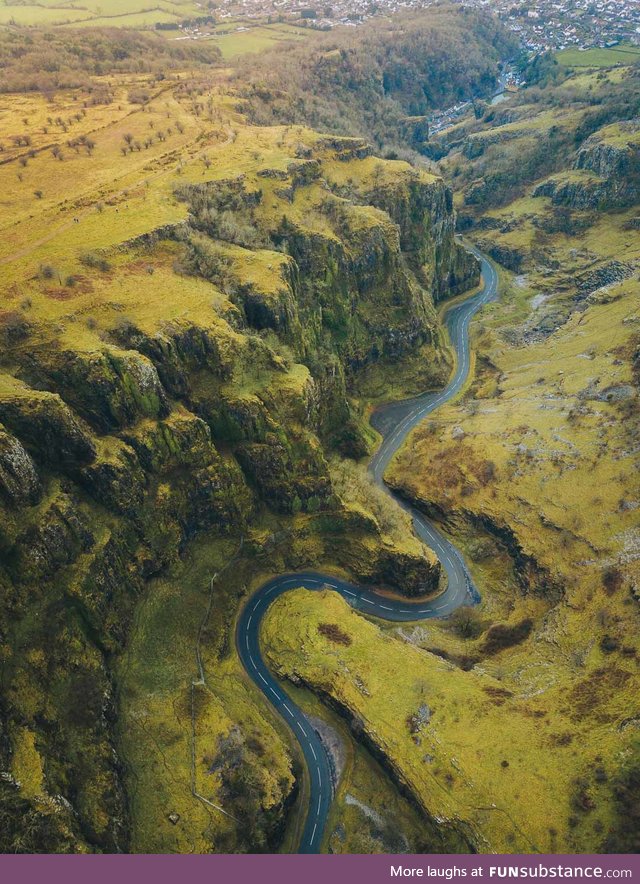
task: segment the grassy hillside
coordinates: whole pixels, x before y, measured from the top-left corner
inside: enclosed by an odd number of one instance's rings
[[[152,27],[158,22],[177,22],[203,14],[202,5],[186,0],[161,0],[152,4],[138,0],[84,0],[80,3],[62,2],[58,0],[46,0],[36,3],[16,3],[9,0],[1,0],[0,5],[0,24],[12,24],[30,26],[81,24],[101,27],[110,26],[137,28],[148,26]]]
[[[553,826],[558,850],[612,849],[613,844],[627,843],[631,822],[618,812],[620,764],[638,753],[635,736],[638,644],[637,468],[638,418],[638,279],[639,131],[634,114],[638,93],[638,69],[615,69],[597,73],[578,73],[547,89],[542,108],[534,99],[535,87],[476,122],[465,123],[443,136],[448,156],[441,162],[459,189],[456,196],[470,236],[501,263],[503,297],[485,310],[475,333],[476,377],[459,401],[442,409],[429,425],[417,430],[390,470],[388,481],[446,524],[467,548],[483,593],[480,639],[466,638],[461,646],[443,645],[449,659],[478,676],[496,673],[504,690],[521,699],[532,698],[545,709],[545,720],[557,716],[554,732],[567,735],[549,747],[530,750],[528,769],[561,761],[571,789],[554,788]],[[512,627],[528,618],[531,623],[526,648],[506,649],[489,663],[483,650],[487,622],[498,620]],[[546,150],[543,163],[522,161]],[[598,785],[591,780],[599,764],[603,768]],[[507,169],[521,170],[515,185]],[[518,819],[524,824],[528,810],[522,806]]]
[[[475,282],[477,267],[455,243],[451,194],[440,179],[400,162],[382,162],[363,141],[322,135],[302,126],[253,127],[237,109],[238,95],[217,68],[205,70],[201,50],[168,51],[151,66],[155,42],[141,34],[118,41],[120,60],[108,77],[94,65],[105,48],[114,52],[112,32],[92,31],[81,65],[73,63],[79,36],[70,35],[57,82],[32,90],[19,63],[6,71],[2,119],[2,308],[0,312],[0,579],[5,599],[0,616],[2,683],[2,850],[32,852],[274,850],[294,844],[295,802],[305,780],[288,736],[241,673],[232,638],[235,613],[246,593],[275,571],[315,565],[409,591],[417,584],[438,588],[439,565],[356,472],[339,469],[343,457],[361,458],[374,442],[355,392],[361,371],[383,375],[395,361],[419,357],[421,378],[440,385],[451,366],[434,301]],[[374,762],[361,754],[349,769],[369,783]]]
[[[438,560],[411,533],[408,517],[370,482],[362,463],[376,442],[366,419],[374,400],[442,387],[453,365],[440,317],[444,300],[478,284],[477,265],[455,241],[455,221],[500,264],[502,299],[485,310],[474,331],[475,373],[466,390],[415,432],[388,472],[387,481],[442,522],[466,554],[484,600],[478,610],[463,609],[448,621],[398,629],[366,620],[333,595],[292,592],[270,611],[262,636],[269,661],[310,714],[327,719],[345,763],[324,846],[333,851],[629,851],[636,843],[633,795],[638,776],[638,557],[637,516],[640,78],[633,65],[581,68],[540,58],[527,74],[531,86],[498,107],[484,107],[430,142],[424,116],[436,105],[490,94],[507,40],[483,14],[447,8],[324,38],[266,25],[185,43],[138,31],[149,10],[95,2],[72,27],[8,28],[0,34],[0,268],[0,765],[0,850],[12,852],[235,852],[293,850],[307,783],[295,742],[242,671],[232,639],[239,605],[268,576],[310,566],[402,593],[443,585]],[[421,165],[378,156],[363,134],[392,158],[409,148],[441,159],[443,178]],[[286,38],[288,49],[228,70],[221,61]],[[166,2],[153,15],[192,15],[192,6]],[[100,27],[111,16],[128,20],[126,31]]]

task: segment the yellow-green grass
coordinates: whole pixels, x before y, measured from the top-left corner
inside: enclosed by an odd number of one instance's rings
[[[80,3],[60,2],[53,0],[15,5],[2,0],[0,4],[0,24],[14,23],[22,25],[118,26],[136,28],[152,26],[158,22],[175,21],[203,13],[197,4],[188,1],[184,3],[167,0],[155,3],[152,8],[142,0],[84,0]]]
[[[588,72],[577,69],[562,83],[555,88],[565,91],[577,89],[587,92],[599,91],[610,84],[620,83],[626,75],[628,69],[624,64],[617,67]]]
[[[154,9],[149,11],[134,12],[108,16],[99,16],[83,19],[73,23],[73,27],[119,27],[133,29],[153,28],[158,23],[169,23],[177,21],[175,14],[162,10]]]
[[[418,429],[392,475],[408,479],[408,465],[423,464],[414,485],[426,480],[437,498],[486,514],[505,524],[514,525],[525,549],[554,572],[568,578],[578,559],[617,552],[625,530],[632,527],[634,517],[619,510],[619,502],[626,490],[633,492],[632,465],[625,453],[629,444],[623,426],[619,425],[617,407],[605,401],[586,401],[591,413],[572,418],[590,381],[601,378],[600,390],[610,384],[630,384],[629,365],[616,365],[618,347],[623,349],[632,331],[624,324],[638,309],[638,286],[632,282],[618,286],[610,295],[618,300],[594,306],[574,317],[547,342],[529,346],[526,351],[506,350],[497,355],[500,395],[480,400],[476,415],[468,415],[463,404],[439,412],[437,435]],[[474,476],[474,464],[483,458],[494,462],[498,480],[482,486]],[[458,444],[451,445],[451,430],[462,417],[468,436]],[[553,526],[544,548],[538,549],[541,523]],[[466,478],[473,484],[463,502],[457,496]],[[442,481],[436,483],[438,456],[442,457]],[[598,519],[587,518],[583,507],[599,511]],[[457,461],[459,470],[448,476],[452,460]],[[567,534],[571,535],[571,549],[566,550]],[[532,454],[518,455],[521,447]],[[603,451],[603,436],[608,446]]]
[[[558,62],[569,67],[608,67],[620,64],[625,65],[634,63],[640,56],[640,48],[627,44],[622,44],[609,48],[594,48],[583,51],[576,49],[568,49],[560,51],[556,55]]]
[[[372,156],[361,159],[354,159],[346,163],[336,160],[325,164],[325,169],[328,179],[337,186],[343,186],[355,183],[364,188],[382,185],[406,178],[407,174],[413,171],[413,174],[419,175],[420,179],[427,182],[436,180],[437,176],[423,170],[416,172],[405,162],[397,160],[383,162],[377,157]]]
[[[37,5],[29,6],[8,6],[0,5],[0,25],[19,24],[17,25],[34,26],[74,23],[85,18],[88,13],[79,9],[69,9],[49,8]]]
[[[73,125],[66,134],[51,133],[48,148],[37,144],[38,152],[23,168],[17,159],[0,167],[3,190],[4,227],[1,260],[22,276],[26,272],[22,258],[37,252],[39,262],[59,260],[62,251],[72,255],[81,246],[85,248],[107,247],[162,225],[185,218],[186,207],[175,199],[173,192],[179,181],[180,164],[209,150],[214,157],[217,148],[230,137],[217,109],[212,120],[195,119],[188,104],[179,102],[170,94],[160,92],[144,109],[134,104],[112,104],[113,121],[98,107],[95,129],[90,127],[94,107],[87,108],[87,120],[75,133]],[[67,146],[66,141],[88,131],[96,145],[91,156],[81,145],[77,151]],[[143,146],[123,156],[124,135],[130,135]],[[62,162],[53,155],[52,147],[58,143],[63,153]],[[154,139],[149,149],[144,147],[145,139]],[[42,127],[39,119],[32,127],[36,132]],[[40,108],[39,113],[44,116],[47,108]]]
[[[38,322],[38,338],[56,337],[64,346],[88,351],[102,346],[100,337],[125,319],[135,323],[144,331],[155,334],[164,324],[187,319],[200,325],[227,326],[216,315],[230,307],[227,298],[211,283],[173,272],[183,254],[181,247],[166,244],[150,253],[120,246],[148,232],[185,220],[188,206],[175,195],[176,187],[245,176],[247,189],[260,187],[264,197],[255,212],[264,223],[276,227],[285,213],[303,228],[334,240],[337,236],[326,214],[319,210],[327,192],[317,183],[298,188],[291,204],[277,193],[279,182],[256,175],[262,168],[285,171],[295,159],[300,142],[313,146],[330,174],[351,164],[333,162],[331,149],[319,150],[317,135],[299,127],[251,128],[228,116],[226,95],[213,94],[212,121],[194,117],[189,100],[178,101],[169,90],[160,92],[142,107],[128,101],[129,92],[146,82],[137,78],[117,82],[118,95],[108,107],[115,114],[112,122],[104,106],[88,107],[78,123],[78,134],[90,133],[97,143],[92,155],[63,146],[64,160],[57,160],[50,149],[42,149],[23,167],[15,160],[0,167],[7,221],[3,233],[4,305],[13,310],[26,308],[30,324]],[[229,263],[231,275],[249,284],[265,298],[287,296],[285,258],[279,253],[220,244],[217,249]],[[48,107],[43,99],[16,97],[15,111],[26,114],[24,126],[34,131],[34,148],[42,148],[47,116],[62,118],[75,103],[70,92]],[[379,210],[345,204],[353,231],[390,226],[389,218]],[[353,161],[353,178],[361,187],[371,177],[380,182],[386,179],[376,160]],[[135,141],[171,127],[173,131],[148,149],[123,153],[124,135],[129,133]],[[85,266],[81,258],[92,251],[106,257],[108,271]],[[405,163],[394,163],[387,174],[390,180],[411,172]],[[243,381],[249,392],[264,387],[265,377]],[[7,111],[6,131],[9,136],[13,123]],[[165,294],[161,302],[156,298],[159,289]],[[8,96],[7,110],[15,97]]]
[[[565,710],[567,734],[579,727],[583,757],[600,753],[613,771],[624,753],[627,737],[619,728],[637,690],[637,616],[628,589],[637,578],[637,521],[633,507],[639,491],[634,459],[633,397],[619,403],[607,401],[606,390],[610,385],[632,390],[630,360],[639,317],[640,286],[634,278],[594,292],[582,310],[568,317],[566,308],[553,335],[528,346],[508,346],[502,332],[531,321],[531,296],[544,294],[549,303],[536,308],[539,316],[563,303],[553,289],[584,270],[585,260],[638,259],[640,247],[625,226],[634,211],[603,217],[577,240],[560,234],[545,238],[546,246],[559,268],[551,275],[534,265],[521,279],[501,271],[502,301],[485,308],[473,333],[474,345],[483,359],[467,400],[442,407],[428,426],[415,430],[386,476],[416,499],[465,518],[453,523],[456,540],[465,550],[484,598],[482,611],[487,619],[531,617],[541,630],[537,642],[501,653],[498,659],[480,663],[482,670],[498,675],[504,688],[536,694],[546,709]],[[479,518],[514,532],[512,547],[537,562],[566,593],[560,603],[544,596],[543,576],[529,578],[529,596],[522,597],[508,555],[501,551],[502,564],[493,565],[501,546],[488,540],[490,553],[477,558]],[[528,222],[511,233],[490,235],[530,253],[538,230]],[[590,822],[580,822],[564,843],[569,851],[598,845]],[[455,656],[469,654],[469,644],[443,632],[422,642],[423,646],[443,648]],[[514,218],[532,213],[532,201],[528,197],[493,214]],[[558,819],[575,812],[561,804]],[[463,428],[464,438],[454,440],[455,427]],[[547,211],[546,200],[539,200],[539,213]],[[618,575],[607,585],[606,573]]]
[[[253,53],[272,48],[283,41],[304,39],[305,35],[301,35],[294,31],[284,31],[274,27],[260,26],[258,27],[249,27],[242,30],[236,30],[228,34],[224,34],[215,38],[215,45],[219,47],[224,58],[234,58],[244,54]]]
[[[322,848],[323,852],[354,854],[364,853],[405,852],[407,847],[411,853],[433,852],[434,840],[423,815],[417,807],[398,792],[397,786],[389,775],[360,742],[355,741],[347,722],[334,711],[326,706],[310,691],[285,681],[283,687],[306,714],[327,724],[336,735],[341,746],[341,755],[344,765],[336,790],[329,816]]]
[[[297,590],[279,598],[267,615],[261,637],[270,663],[281,676],[300,678],[363,722],[366,733],[381,748],[402,782],[409,786],[429,813],[452,823],[470,826],[477,845],[482,851],[523,852],[562,850],[577,851],[593,842],[593,823],[608,821],[601,788],[590,785],[598,804],[587,822],[571,828],[568,821],[575,777],[588,773],[596,755],[613,753],[620,748],[619,739],[607,726],[596,727],[590,745],[582,745],[582,736],[594,725],[582,726],[566,717],[563,692],[572,684],[570,680],[550,686],[543,695],[530,697],[526,688],[500,682],[484,671],[464,672],[378,627],[350,609],[335,593]],[[412,735],[407,721],[425,704],[431,711],[431,720]],[[337,624],[351,643],[336,643],[319,631],[320,624]],[[579,754],[558,735],[577,731],[581,746]]]
[[[426,482],[441,501],[489,514],[513,526],[528,550],[564,577],[569,577],[576,559],[613,554],[634,515],[619,509],[619,502],[634,486],[628,452],[629,441],[616,404],[595,398],[587,390],[594,380],[599,393],[609,385],[632,384],[627,349],[634,332],[640,288],[633,278],[605,288],[583,312],[576,313],[550,337],[526,347],[508,347],[493,331],[522,320],[531,295],[546,291],[554,304],[549,276],[532,270],[520,281],[503,271],[501,281],[509,296],[483,311],[475,341],[480,352],[489,356],[495,368],[481,376],[474,388],[477,403],[471,410],[465,402],[438,411],[436,432],[419,429],[393,466],[391,475],[402,483],[409,478],[408,464],[422,464],[414,478],[414,487]],[[552,237],[553,255],[562,267],[555,275],[577,273],[584,264],[583,251],[604,261],[624,255],[627,261],[640,257],[640,246],[624,227],[633,212],[603,217],[579,239],[581,254],[575,252],[576,241],[564,236]],[[451,431],[459,422],[468,433],[452,455],[465,471],[465,451],[470,457],[464,501],[444,456],[445,448],[451,453]],[[473,478],[472,462],[480,457],[494,461],[498,480],[481,487]],[[529,227],[523,227],[515,244],[511,232],[499,240],[530,248]],[[434,482],[434,470],[440,456],[444,482]],[[541,519],[555,528],[540,534]],[[525,467],[519,447],[530,450]],[[588,518],[585,513],[593,506],[599,518]],[[573,537],[568,551],[565,531]],[[517,203],[507,210],[517,216]],[[576,414],[583,403],[588,413]]]
[[[27,275],[42,263],[62,264],[64,252],[72,255],[81,241],[83,248],[107,248],[148,230],[186,218],[186,206],[175,199],[174,190],[178,185],[248,175],[252,176],[263,167],[285,170],[295,158],[296,145],[302,140],[312,145],[318,137],[300,127],[267,129],[240,125],[236,114],[231,130],[227,96],[215,95],[211,119],[194,118],[189,100],[178,101],[168,90],[160,91],[145,107],[128,102],[128,95],[145,82],[137,78],[119,82],[109,111],[102,106],[84,108],[87,115],[72,123],[64,134],[58,125],[47,124],[47,117],[64,117],[76,103],[70,93],[50,108],[43,99],[7,96],[2,124],[7,144],[15,134],[28,133],[37,155],[28,158],[28,149],[12,147],[13,160],[0,167],[5,222],[0,258],[7,267],[6,280]],[[324,195],[320,186],[299,189],[293,206],[286,209],[304,225],[333,237],[329,222],[313,208]],[[283,201],[273,194],[278,182],[263,178],[256,184],[266,193],[259,212],[276,222],[283,213]],[[66,144],[68,139],[88,134],[97,143],[91,155],[81,145],[77,151]],[[383,223],[379,212],[355,209],[349,211],[363,224]],[[124,136],[131,135],[143,148],[123,155]],[[365,160],[357,177],[375,173],[376,164]],[[327,155],[327,174],[338,176],[344,164],[332,163]],[[60,162],[51,151],[58,144],[65,158]],[[198,158],[206,155],[211,162],[208,169]],[[398,174],[406,172],[406,164],[397,163]],[[145,139],[154,139],[149,149],[144,147]],[[27,159],[24,167],[19,161],[20,154]],[[164,140],[158,140],[158,132],[165,132]]]
[[[629,124],[620,122],[604,127],[598,131],[598,139],[604,141],[612,146],[623,147],[627,145],[636,145],[640,144],[640,128],[634,123]]]
[[[161,92],[161,87],[149,82],[148,76],[143,75],[137,76],[133,75],[115,81],[108,77],[95,77],[95,87],[97,91],[102,89],[111,91],[114,100],[110,103],[100,103],[85,107],[90,96],[81,90],[60,90],[47,99],[39,93],[17,93],[0,95],[0,141],[3,145],[3,159],[27,154],[30,147],[36,151],[85,135],[89,135],[122,119],[141,107],[129,104],[127,99],[129,92],[145,88],[150,94]],[[14,142],[13,138],[28,135],[31,143],[27,148]],[[67,127],[66,133],[56,121],[59,117]],[[80,120],[74,117],[80,113]]]
[[[35,734],[27,728],[18,728],[14,733],[14,742],[12,762],[12,776],[20,785],[21,794],[27,798],[34,798],[41,797],[45,794],[44,783],[44,763],[35,743]]]
[[[190,544],[183,561],[152,583],[137,609],[126,651],[117,662],[119,693],[119,739],[132,795],[132,850],[173,852],[218,851],[236,843],[230,837],[237,824],[191,795],[191,749],[190,720],[191,684],[199,679],[195,653],[196,636],[207,606],[210,575],[220,573],[213,587],[211,616],[202,634],[201,651],[206,683],[195,685],[197,714],[195,765],[197,791],[225,809],[218,776],[206,773],[219,752],[220,742],[235,722],[244,736],[256,738],[266,749],[258,770],[266,795],[277,796],[282,784],[289,788],[293,753],[297,774],[303,770],[295,740],[242,669],[233,646],[234,614],[243,595],[249,596],[265,580],[277,573],[311,564],[339,576],[349,576],[335,563],[335,546],[330,537],[323,537],[322,517],[299,516],[292,519],[265,518],[245,540],[257,550],[278,531],[283,540],[270,548],[268,556],[232,558],[237,548],[233,542],[205,536]],[[336,820],[341,818],[345,790],[353,791],[364,800],[370,800],[378,787],[379,797],[394,807],[399,801],[388,783],[375,783],[376,769],[358,763],[354,774],[353,747],[347,746],[349,762],[336,807]],[[288,820],[290,827],[283,844],[283,850],[295,850],[295,835],[306,810],[304,783],[302,793]],[[418,824],[409,808],[399,817],[406,822],[409,837],[417,836]],[[315,714],[320,710],[310,697],[296,696]],[[174,827],[167,816],[175,811],[181,817]],[[364,543],[361,553],[365,560],[374,552]]]
[[[197,542],[175,572],[157,581],[138,607],[127,651],[118,666],[122,687],[120,693],[120,732],[125,758],[135,778],[132,809],[133,829],[132,850],[142,849],[146,852],[205,852],[222,849],[237,823],[191,794],[191,683],[198,680],[195,652],[196,636],[207,607],[207,593],[210,577],[228,562],[235,551],[233,544],[210,538]],[[226,572],[216,588],[212,613],[202,645],[207,683],[195,685],[196,723],[195,760],[196,790],[209,800],[225,809],[218,776],[207,772],[219,749],[219,742],[236,723],[245,737],[256,736],[265,747],[266,755],[259,772],[268,795],[278,795],[278,779],[290,783],[290,757],[283,739],[287,734],[265,705],[256,704],[252,686],[244,679],[236,657],[221,657],[225,640],[225,611],[241,588],[244,571],[238,568]],[[181,816],[178,825],[172,825],[167,816],[174,811]]]

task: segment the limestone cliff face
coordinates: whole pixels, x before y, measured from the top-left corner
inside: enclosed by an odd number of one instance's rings
[[[141,263],[151,269],[170,252],[177,275],[197,287],[199,299],[164,317],[162,289],[144,308],[123,316],[120,305],[98,330],[72,334],[82,317],[70,315],[68,333],[34,315],[18,334],[4,334],[0,391],[0,583],[7,600],[0,613],[0,637],[7,688],[3,709],[11,734],[19,727],[33,732],[59,801],[49,822],[53,847],[72,850],[126,850],[128,821],[113,724],[111,656],[122,649],[136,600],[148,579],[176,561],[192,538],[205,531],[240,537],[264,518],[290,518],[299,513],[326,514],[326,536],[335,537],[332,555],[356,574],[413,593],[436,588],[439,568],[425,556],[394,554],[373,518],[354,521],[332,489],[326,457],[331,450],[360,458],[368,450],[367,432],[349,397],[350,384],[363,366],[404,356],[426,341],[438,346],[439,330],[433,302],[476,281],[477,265],[455,243],[451,194],[441,181],[394,163],[393,175],[356,139],[318,139],[312,151],[283,169],[259,169],[254,176],[191,185],[177,194],[189,211],[189,219],[114,248],[119,263],[104,282],[132,290],[131,275]],[[15,812],[40,814],[39,805],[23,801],[19,787],[6,780],[0,787]],[[345,199],[331,185],[331,175],[353,163],[354,199]],[[47,647],[45,661],[28,651]],[[83,710],[71,708],[81,690]],[[277,804],[285,807],[287,784]]]
[[[479,267],[475,259],[454,240],[455,220],[452,192],[440,179],[426,183],[420,176],[412,176],[405,188],[380,186],[367,194],[373,204],[385,210],[399,227],[401,248],[418,276],[430,291],[435,302],[453,294],[462,292],[479,282]]]
[[[577,209],[596,210],[624,209],[640,200],[640,125],[635,121],[627,121],[600,130],[585,141],[575,157],[572,174],[552,178],[539,185],[534,192],[534,196],[550,196],[554,205],[562,205]]]
[[[597,175],[607,182],[607,197],[612,207],[622,207],[633,204],[640,198],[640,124],[632,122],[617,124],[621,130],[619,141],[612,142],[606,138],[606,128],[603,137],[597,134],[588,139],[578,153],[573,168],[587,170]]]

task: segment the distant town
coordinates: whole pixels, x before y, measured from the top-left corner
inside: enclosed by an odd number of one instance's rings
[[[532,52],[569,48],[586,49],[596,47],[610,47],[626,41],[640,46],[640,0],[557,0],[535,0],[531,2],[512,0],[460,0],[461,5],[490,8],[519,38],[523,47]],[[329,30],[337,26],[356,26],[371,18],[410,10],[425,9],[439,0],[333,0],[315,5],[302,6],[294,0],[214,0],[201,6],[209,15],[195,21],[183,24],[183,29],[193,31],[206,23],[207,18],[213,18],[220,23],[226,20],[251,19],[282,21],[322,30]]]

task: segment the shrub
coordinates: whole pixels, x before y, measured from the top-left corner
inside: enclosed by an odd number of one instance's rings
[[[345,646],[349,646],[353,643],[351,637],[340,628],[337,624],[323,623],[318,625],[318,631],[320,634],[334,643]]]
[[[42,264],[40,267],[40,275],[43,279],[47,280],[51,280],[59,276],[58,272],[52,265],[48,264]]]
[[[619,569],[613,566],[609,566],[604,570],[602,578],[602,583],[607,595],[611,595],[621,588],[623,580],[623,576]]]
[[[605,653],[612,653],[619,648],[619,643],[617,639],[609,634],[605,634],[602,638],[600,642],[600,646],[601,650]]]
[[[19,342],[29,336],[30,326],[23,314],[17,311],[9,311],[4,313],[0,313],[0,340],[6,345]]]
[[[531,634],[533,627],[533,620],[526,618],[514,625],[504,624],[497,624],[491,627],[488,632],[484,641],[483,650],[486,654],[491,655],[497,653],[502,650],[520,644]]]
[[[482,633],[484,629],[479,611],[475,608],[468,606],[461,606],[454,611],[449,621],[451,628],[456,634],[462,638],[476,638]]]
[[[87,252],[80,255],[80,262],[86,267],[99,270],[103,272],[107,272],[111,269],[111,265],[105,257],[96,252]]]

